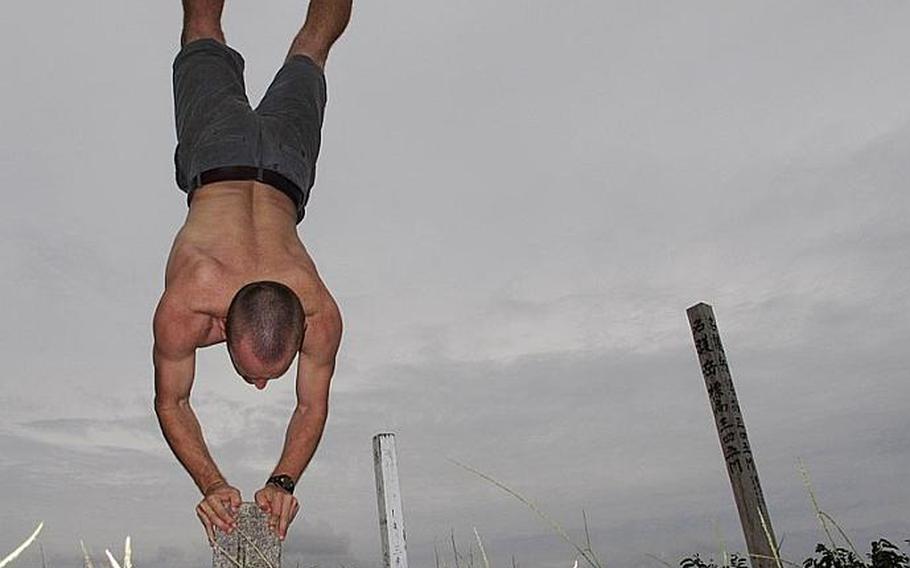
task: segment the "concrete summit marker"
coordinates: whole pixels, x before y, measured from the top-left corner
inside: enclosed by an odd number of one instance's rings
[[[260,510],[255,502],[243,502],[240,507],[237,518],[237,528],[229,535],[215,528],[216,544],[213,549],[213,568],[281,568],[281,542],[277,535],[268,529],[268,515]]]

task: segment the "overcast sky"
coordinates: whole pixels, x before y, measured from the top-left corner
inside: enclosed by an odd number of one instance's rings
[[[342,309],[346,325],[324,438],[298,489],[302,507],[285,544],[286,565],[375,568],[381,562],[371,448],[375,432],[396,432],[410,564],[432,566],[434,543],[451,565],[451,531],[466,552],[477,527],[493,566],[572,567],[573,551],[523,505],[446,458],[476,466],[533,499],[580,541],[584,507],[594,548],[609,566],[660,566],[648,553],[672,562],[693,551],[717,556],[719,538],[740,552],[744,545],[685,315],[686,307],[704,300],[715,307],[773,522],[787,559],[802,561],[823,538],[795,464],[804,458],[822,505],[864,549],[873,538],[910,539],[908,372],[910,246],[910,4],[903,2],[604,2],[410,0],[356,3],[352,22],[327,63],[329,98],[317,180],[300,233]],[[42,543],[54,568],[78,563],[80,537],[97,556],[132,535],[137,567],[198,568],[211,560],[194,508],[200,496],[159,432],[152,407],[151,316],[162,289],[166,255],[187,208],[174,183],[171,63],[178,49],[180,3],[89,0],[8,4],[0,18],[0,181],[5,196],[0,211],[0,361],[0,555],[13,548],[43,519]],[[201,353],[192,400],[215,458],[249,500],[276,463],[294,400],[290,375],[260,393],[239,379],[221,345]],[[245,56],[250,99],[259,102],[306,10],[304,1],[227,2],[225,24],[228,41]],[[37,564],[37,547],[15,566]]]

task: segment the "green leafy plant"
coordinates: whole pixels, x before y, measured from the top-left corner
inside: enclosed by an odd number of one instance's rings
[[[872,563],[873,568],[910,568],[910,557],[904,553],[895,545],[889,541],[883,538],[873,542],[871,546],[872,550],[869,555]],[[910,539],[904,542],[910,543]]]
[[[713,559],[709,558],[707,562],[701,558],[699,554],[695,554],[692,556],[682,559],[679,564],[680,568],[749,568],[749,564],[747,558],[738,555],[734,553],[729,556],[729,564],[723,564],[719,567]]]
[[[816,547],[814,556],[805,560],[803,564],[803,568],[910,568],[910,558],[896,545],[883,537],[871,543],[871,552],[865,555],[870,559],[871,564],[858,556],[853,550],[840,547],[829,547],[820,543]]]

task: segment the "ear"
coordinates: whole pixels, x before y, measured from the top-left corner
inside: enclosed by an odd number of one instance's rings
[[[217,318],[216,320],[216,324],[222,336],[226,338],[226,318]]]

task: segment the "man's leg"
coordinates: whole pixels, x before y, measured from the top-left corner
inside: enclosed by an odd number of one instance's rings
[[[210,38],[225,44],[225,40],[221,25],[221,18],[224,0],[183,0],[184,17],[181,38],[181,46],[197,39]]]
[[[320,68],[324,68],[331,47],[347,26],[351,14],[352,0],[310,0],[305,23],[294,39],[289,50],[287,57],[299,54],[305,55],[314,61]]]
[[[350,18],[352,0],[311,0],[305,23],[294,39],[284,62],[255,110],[262,123],[263,161],[265,167],[285,177],[295,188],[288,192],[297,207],[298,221],[302,220],[306,203],[315,179],[315,170],[321,142],[321,130],[327,97],[325,76],[323,71],[330,48],[344,30]]]
[[[241,54],[225,43],[220,24],[223,0],[184,0],[184,27],[181,36],[182,47],[173,62],[173,80],[177,145],[174,158],[178,187],[190,194],[199,186],[204,184],[203,175],[233,167],[255,168],[259,166],[259,120],[250,107],[246,93],[243,75],[245,64]]]

